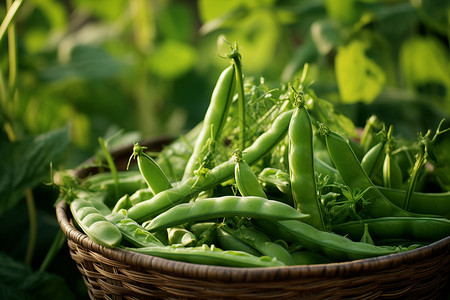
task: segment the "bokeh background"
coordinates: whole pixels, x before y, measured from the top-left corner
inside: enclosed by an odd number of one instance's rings
[[[386,123],[393,124],[397,134],[413,139],[420,130],[435,129],[440,120],[450,116],[450,2],[446,0],[214,0],[183,1],[179,0],[36,0],[18,1],[6,0],[0,5],[0,15],[3,22],[11,6],[20,4],[17,14],[0,41],[0,225],[2,240],[0,250],[0,298],[11,299],[85,298],[88,294],[65,245],[44,272],[38,270],[58,230],[53,204],[58,196],[58,190],[45,183],[50,181],[50,161],[54,170],[74,167],[99,152],[98,137],[108,138],[122,131],[122,137],[109,146],[114,147],[145,138],[162,135],[176,136],[185,132],[201,121],[207,108],[213,87],[220,73],[230,62],[222,57],[229,52],[229,44],[237,42],[242,56],[244,76],[263,79],[275,87],[292,80],[298,75],[305,63],[309,63],[309,78],[317,95],[332,102],[358,126],[363,126],[370,115],[375,114]],[[30,226],[30,198],[35,206],[37,241],[31,253],[27,253]]]

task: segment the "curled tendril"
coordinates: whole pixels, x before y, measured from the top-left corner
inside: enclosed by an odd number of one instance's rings
[[[320,135],[325,136],[329,135],[330,131],[330,130],[324,123],[318,122],[317,121],[318,128]]]

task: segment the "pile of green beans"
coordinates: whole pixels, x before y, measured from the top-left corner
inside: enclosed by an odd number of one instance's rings
[[[110,248],[120,247],[128,250],[159,257],[193,263],[238,267],[262,267],[339,262],[404,252],[450,236],[450,192],[435,182],[433,192],[426,190],[427,182],[436,177],[425,165],[431,163],[438,136],[447,133],[439,127],[433,137],[430,131],[417,142],[404,141],[396,137],[393,126],[387,127],[373,115],[368,121],[361,137],[342,133],[355,132],[352,122],[335,112],[331,103],[317,98],[312,89],[303,85],[304,76],[295,85],[283,85],[278,89],[270,89],[262,82],[244,81],[241,57],[237,49],[233,47],[229,65],[219,77],[203,122],[191,132],[168,145],[158,154],[145,153],[145,147],[135,144],[132,155],[137,161],[137,170],[122,171],[115,174],[103,173],[90,176],[71,189],[71,198],[67,197],[75,224],[97,243]]]

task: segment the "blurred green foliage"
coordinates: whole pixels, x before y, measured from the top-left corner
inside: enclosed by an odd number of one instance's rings
[[[23,259],[26,247],[26,236],[7,233],[13,230],[27,231],[27,206],[23,200],[25,187],[32,188],[37,205],[40,242],[31,266],[36,270],[58,228],[52,205],[57,196],[55,190],[40,183],[48,179],[50,161],[58,168],[72,168],[94,154],[98,148],[97,137],[111,137],[121,129],[128,133],[114,144],[129,144],[144,137],[165,134],[175,136],[193,127],[202,119],[217,77],[229,62],[221,57],[229,51],[229,43],[238,43],[243,60],[243,71],[247,78],[264,76],[267,85],[290,81],[300,74],[305,63],[309,64],[309,81],[319,98],[330,100],[358,126],[362,126],[370,115],[375,114],[388,124],[393,124],[397,133],[406,136],[435,127],[440,120],[450,115],[450,2],[446,0],[218,0],[133,0],[125,1],[103,0],[28,0],[23,3],[15,19],[15,41],[6,33],[0,44],[0,153],[10,153],[1,160],[2,181],[1,188],[3,214],[0,220],[1,234],[11,238],[11,243],[0,248],[16,259]],[[84,296],[82,283],[80,279],[70,286],[79,299]],[[47,139],[59,149],[52,152],[41,143]],[[52,272],[64,272],[64,263],[50,267]],[[2,2],[0,14],[3,20],[8,7]],[[41,156],[34,160],[40,149],[55,157]],[[439,159],[450,161],[448,154]],[[56,260],[64,261],[65,253]]]

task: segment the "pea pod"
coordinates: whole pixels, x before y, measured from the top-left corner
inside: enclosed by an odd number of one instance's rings
[[[399,216],[413,216],[414,214],[408,212],[398,207],[393,204],[379,192],[369,178],[367,174],[361,166],[357,158],[346,140],[340,135],[322,127],[323,133],[326,137],[327,146],[331,157],[345,184],[353,189],[357,189],[360,191],[366,191],[364,196],[368,200],[364,208],[372,217]]]
[[[183,228],[169,228],[167,229],[168,237],[168,241],[169,245],[174,245],[190,246],[195,245],[197,241],[197,237],[191,232]]]
[[[88,236],[97,244],[112,248],[117,246],[122,241],[122,233],[99,212],[89,201],[81,198],[77,198],[71,202],[70,209],[75,221]]]
[[[289,137],[289,170],[290,174],[291,190],[294,202],[294,207],[303,213],[311,215],[303,221],[321,230],[325,230],[325,226],[321,204],[317,192],[314,163],[313,136],[313,131],[311,121],[308,113],[303,103],[298,103],[299,107],[294,112],[290,121],[288,137]]]
[[[391,125],[387,134],[386,147],[385,145],[386,150],[385,151],[386,153],[383,165],[383,178],[384,186],[390,188],[401,188],[403,182],[402,173],[399,165],[396,159],[392,154],[394,147],[394,142],[392,136],[392,127]]]
[[[226,250],[241,251],[253,255],[257,256],[261,256],[261,253],[246,243],[243,242],[225,230],[224,231],[223,227],[218,227],[216,230],[217,235],[217,239],[222,249]]]
[[[289,242],[297,242],[311,251],[316,251],[323,254],[332,259],[339,261],[355,260],[391,254],[405,251],[399,247],[376,246],[359,242],[355,242],[343,236],[333,233],[319,230],[303,222],[296,220],[282,220],[284,221],[266,222],[257,221],[257,225],[265,230],[272,235],[283,239]]]
[[[122,209],[128,209],[132,207],[133,205],[131,201],[130,196],[127,194],[126,194],[120,198],[115,205],[112,210],[112,212],[117,212]]]
[[[409,209],[408,211],[419,214],[426,214],[440,216],[450,219],[450,192],[432,193],[414,192],[411,197]],[[389,189],[381,186],[377,186],[377,189],[387,198],[393,203],[400,208],[403,204],[405,199],[406,191],[398,189]]]
[[[106,219],[113,224],[118,228],[122,235],[124,240],[136,247],[144,247],[152,245],[162,245],[162,243],[151,233],[146,230],[141,226],[133,220],[127,217],[125,210],[120,210],[117,212],[115,212],[106,216]]]
[[[142,222],[152,218],[172,207],[180,203],[187,202],[197,194],[203,190],[207,190],[233,177],[235,165],[234,158],[231,159],[219,165],[210,171],[206,176],[190,178],[179,185],[168,190],[162,192],[150,199],[137,204],[128,210],[129,217],[139,222]],[[282,140],[286,135],[292,113],[291,110],[280,114],[273,124],[272,127],[256,139],[254,143],[243,152],[243,159],[250,165],[258,161]]]
[[[372,179],[381,166],[383,162],[383,158],[385,155],[385,148],[386,140],[383,136],[386,134],[382,130],[381,137],[381,141],[368,150],[365,154],[361,162],[362,167],[369,177]]]
[[[159,246],[139,248],[132,248],[124,247],[124,249],[158,257],[174,260],[199,264],[215,265],[220,266],[243,267],[270,267],[283,266],[284,264],[277,260],[266,256],[259,257],[240,251],[222,250],[213,246],[209,247],[206,245],[196,247]]]
[[[194,175],[194,172],[200,165],[202,150],[207,144],[208,141],[211,137],[216,140],[220,137],[220,134],[227,118],[229,109],[235,89],[235,69],[234,65],[231,65],[222,72],[213,91],[210,103],[204,119],[201,131],[196,140],[193,151],[186,166],[185,171],[183,176],[183,180],[186,180]]]
[[[235,159],[235,179],[237,187],[242,196],[255,196],[264,198],[268,198],[267,197],[259,182],[258,178],[252,170],[250,166],[243,160],[242,155],[242,151],[236,150],[234,155]]]
[[[132,157],[135,157],[137,160],[139,169],[148,186],[154,194],[158,194],[160,192],[171,188],[172,186],[170,182],[165,174],[158,164],[148,155],[143,151],[147,148],[141,146],[137,143],[135,143],[133,148],[133,152]]]
[[[190,221],[205,220],[209,219],[235,216],[242,217],[277,220],[302,219],[308,216],[299,212],[290,206],[280,202],[257,197],[222,196],[224,197],[210,198],[203,199],[193,202],[180,204],[164,212],[153,219],[150,222],[145,228],[152,231],[162,228],[167,228],[183,224]]]
[[[382,217],[384,218],[369,219],[365,219],[364,222],[354,221],[344,223],[333,226],[333,231],[343,235],[347,235],[353,240],[358,240],[364,235],[364,223],[369,225],[371,237],[376,241],[378,240],[395,239],[409,239],[414,241],[427,242],[433,242],[444,238],[450,235],[450,220],[443,218],[419,217]]]
[[[284,247],[279,244],[275,243],[265,234],[257,229],[253,227],[247,227],[242,225],[238,228],[234,230],[229,229],[228,231],[230,233],[241,241],[247,244],[262,254],[266,256],[273,257],[284,263],[286,265],[293,265],[295,264],[294,260],[288,251]]]

